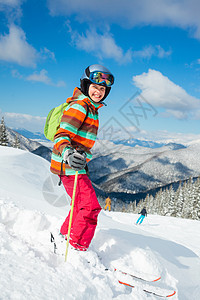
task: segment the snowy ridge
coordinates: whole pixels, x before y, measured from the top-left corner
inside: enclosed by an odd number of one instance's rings
[[[17,132],[7,127],[6,126],[6,130],[8,137],[9,143],[11,146],[14,142],[16,138],[16,135],[19,138],[20,146],[21,149],[24,150],[32,151],[38,148],[38,147],[42,145],[39,142],[33,141]]]
[[[148,190],[163,186],[175,181],[188,179],[190,177],[196,177],[200,175],[200,161],[199,157],[200,145],[199,143],[193,143],[187,147],[171,147],[171,145],[165,146],[159,148],[153,149],[142,147],[130,147],[122,145],[116,145],[108,141],[98,141],[96,146],[94,148],[94,159],[89,164],[89,168],[92,180],[107,193],[113,191],[121,193],[128,193],[133,194],[147,191]]]
[[[142,291],[141,283],[137,281],[135,289],[118,284],[118,280],[125,280],[124,276],[112,271],[114,267],[124,271],[140,275],[145,274],[146,278],[151,280],[152,275],[156,276],[161,275],[162,279],[151,286],[154,291],[173,290],[178,291],[172,299],[188,300],[186,299],[198,300],[200,292],[199,278],[200,268],[200,238],[199,234],[200,222],[196,221],[149,215],[142,225],[137,227],[134,223],[139,215],[130,214],[101,212],[95,236],[88,251],[84,253],[77,252],[70,249],[67,264],[64,260],[65,244],[59,243],[58,236],[59,229],[69,209],[69,202],[64,206],[56,206],[56,202],[48,202],[46,196],[42,191],[47,187],[52,189],[56,186],[48,186],[48,181],[45,179],[49,171],[49,164],[46,160],[25,151],[0,146],[0,180],[2,184],[0,188],[0,252],[1,258],[0,262],[1,274],[0,287],[2,300],[51,299],[66,300],[77,299],[82,300],[89,299],[93,300],[108,299],[124,300],[132,299],[136,300],[159,299],[153,295],[148,295]],[[58,245],[60,255],[55,255],[50,240],[50,231],[55,235]],[[126,276],[126,281],[132,284],[136,282]],[[143,283],[143,288],[148,286]],[[49,195],[53,195],[53,189]],[[104,270],[109,267],[109,271]]]
[[[50,161],[51,157],[51,152],[50,147],[52,146],[52,142],[45,141],[39,140],[32,140],[13,130],[7,127],[6,126],[6,131],[9,143],[9,146],[13,146],[17,137],[19,141],[19,145],[20,149],[29,151],[34,153],[42,157],[43,157],[49,161]]]

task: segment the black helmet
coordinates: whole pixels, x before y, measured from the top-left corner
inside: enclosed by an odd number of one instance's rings
[[[114,82],[114,77],[110,71],[105,67],[101,65],[95,64],[94,65],[88,66],[85,70],[80,80],[80,84],[82,93],[87,96],[89,96],[88,93],[89,87],[91,83],[93,83],[104,86],[106,87],[105,94],[102,100],[100,101],[103,101],[108,95],[111,89],[111,86]]]

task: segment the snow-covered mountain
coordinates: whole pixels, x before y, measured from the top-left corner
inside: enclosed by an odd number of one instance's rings
[[[142,139],[131,138],[133,139],[124,139],[112,140],[110,141],[117,145],[122,145],[134,147],[137,146],[145,147],[153,149],[162,147],[166,145],[172,148],[177,149],[183,148],[185,147],[184,145],[173,142],[160,142],[148,140]]]
[[[51,149],[47,146],[46,146],[42,143],[39,142],[35,140],[31,140],[30,138],[26,137],[19,133],[7,127],[6,126],[7,137],[8,135],[9,145],[11,145],[12,146],[15,142],[17,137],[19,141],[19,145],[20,149],[29,151],[34,153],[50,161],[51,157]],[[41,140],[39,139],[39,141],[43,141]]]
[[[1,277],[0,282],[1,300],[14,299],[26,300],[30,299],[51,300],[83,300],[87,299],[94,300],[110,299],[121,300],[144,300],[148,299],[155,300],[161,298],[143,291],[144,289],[161,294],[171,294],[176,291],[175,295],[169,298],[173,300],[198,300],[200,293],[199,275],[200,271],[200,222],[197,221],[151,215],[146,218],[141,226],[134,225],[138,215],[124,213],[106,212],[102,211],[99,217],[97,229],[93,240],[87,252],[82,253],[69,249],[68,260],[64,263],[65,243],[59,243],[58,238],[59,229],[69,209],[70,199],[66,197],[62,186],[58,188],[58,179],[49,173],[49,161],[26,151],[0,146],[0,261]],[[114,270],[114,268],[151,280],[161,276],[160,281],[147,283]],[[50,241],[50,233],[52,231],[57,242],[57,254],[53,254],[53,245]],[[134,288],[119,284],[119,280],[135,286]]]
[[[40,140],[44,140],[46,139],[43,133],[39,132],[32,132],[23,128],[14,128],[13,130],[21,135],[23,135],[25,137],[33,140],[33,139],[37,140],[42,139]]]
[[[38,147],[42,145],[39,142],[33,141],[26,137],[13,130],[8,127],[6,127],[6,131],[9,143],[9,145],[13,145],[16,139],[16,136],[19,139],[20,149],[25,150],[32,151],[38,148]]]
[[[193,143],[187,147],[185,146],[170,144],[157,148],[153,149],[139,146],[131,147],[120,144],[117,145],[111,142],[99,140],[95,146],[93,152],[93,159],[89,164],[90,175],[94,183],[108,193],[113,191],[120,193],[127,193],[134,194],[147,191],[177,181],[187,179],[190,177],[195,177],[200,175],[200,160],[199,156],[200,148],[200,143]]]

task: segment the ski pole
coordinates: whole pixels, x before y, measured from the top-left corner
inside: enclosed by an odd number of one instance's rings
[[[72,222],[73,212],[75,197],[76,190],[77,184],[78,175],[78,171],[76,171],[75,176],[73,191],[72,200],[71,208],[70,217],[68,229],[67,242],[66,248],[65,259],[65,263],[67,260],[67,256],[68,252],[69,242],[71,227]]]

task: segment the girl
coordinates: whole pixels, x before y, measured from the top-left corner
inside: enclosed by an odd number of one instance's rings
[[[86,68],[80,82],[80,88],[75,88],[72,96],[66,100],[68,105],[63,114],[59,128],[54,138],[54,144],[51,162],[51,171],[59,175],[66,190],[69,196],[72,197],[75,174],[78,170],[78,177],[70,237],[69,243],[76,249],[82,251],[86,251],[90,244],[94,234],[97,223],[97,217],[101,210],[100,206],[90,180],[87,174],[87,163],[92,157],[90,150],[94,145],[96,138],[99,124],[98,119],[98,109],[103,106],[102,102],[108,95],[114,82],[114,77],[108,69],[101,65],[94,64]],[[61,227],[60,232],[62,235],[66,236],[68,232],[68,228],[70,212]]]

